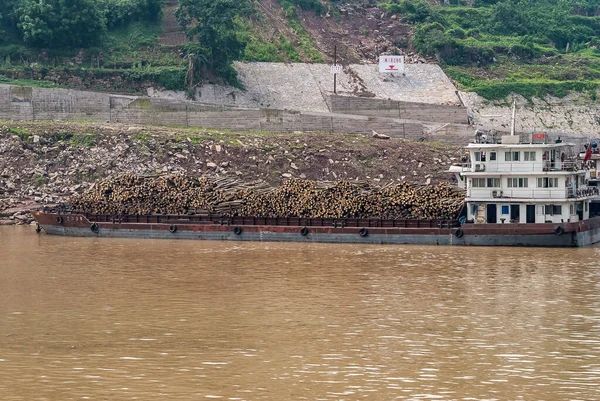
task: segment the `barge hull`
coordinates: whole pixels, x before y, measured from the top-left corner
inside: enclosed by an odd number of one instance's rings
[[[234,241],[331,243],[374,244],[397,244],[463,246],[518,246],[541,247],[579,247],[589,245],[600,241],[600,218],[591,219],[585,223],[567,223],[562,225],[564,231],[560,236],[555,233],[556,225],[546,224],[538,224],[525,226],[515,225],[465,225],[460,227],[461,235],[457,235],[458,228],[434,228],[368,227],[365,235],[360,235],[361,229],[357,227],[318,227],[247,225],[238,226],[224,225],[184,223],[139,223],[99,222],[96,232],[89,227],[93,224],[84,215],[67,215],[59,225],[56,220],[59,215],[36,212],[34,216],[46,233],[53,235],[81,237],[207,240]],[[305,235],[300,234],[304,228]]]
[[[141,229],[103,229],[97,234],[93,233],[88,229],[65,227],[45,226],[44,230],[51,235],[80,237],[125,238],[150,239],[174,239],[197,240],[234,241],[278,242],[345,243],[349,244],[408,245],[502,246],[549,247],[569,247],[586,245],[585,238],[578,239],[577,243],[573,243],[571,235],[557,236],[551,234],[539,235],[487,235],[465,236],[459,239],[450,233],[442,234],[422,234],[418,233],[406,234],[370,234],[365,237],[354,234],[337,233],[333,234],[321,233],[309,234],[305,236],[295,233],[277,232],[268,227],[262,227],[256,232],[245,231],[238,235],[231,232],[213,231],[180,231],[173,233],[163,230]]]

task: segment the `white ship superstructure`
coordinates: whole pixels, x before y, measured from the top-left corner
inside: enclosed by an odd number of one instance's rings
[[[499,143],[471,143],[466,148],[469,153],[470,162],[450,171],[459,172],[459,181],[466,189],[467,221],[478,224],[556,223],[578,222],[590,218],[590,201],[598,195],[598,188],[588,186],[586,174],[582,162],[573,157],[573,149],[575,145],[558,140],[551,142],[546,134],[533,134],[530,141],[526,143],[520,142],[519,136],[503,136]]]

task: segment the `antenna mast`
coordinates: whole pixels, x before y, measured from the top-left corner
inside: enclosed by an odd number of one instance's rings
[[[516,100],[513,100],[512,118],[511,125],[511,136],[513,136],[515,135],[515,131],[516,113]]]

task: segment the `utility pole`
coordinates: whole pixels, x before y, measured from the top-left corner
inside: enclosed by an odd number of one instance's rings
[[[334,71],[337,71],[337,45],[338,44],[334,45]],[[337,94],[336,88],[337,84],[337,72],[334,72],[334,94]]]

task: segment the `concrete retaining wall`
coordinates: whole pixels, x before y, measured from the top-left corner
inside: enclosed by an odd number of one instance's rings
[[[329,97],[328,103],[333,113],[337,113],[363,115],[434,122],[444,123],[467,124],[468,115],[466,107],[451,105],[440,105],[424,103],[415,103],[392,100],[359,97],[341,96],[333,95]]]
[[[0,119],[9,120],[67,120],[105,122],[116,122],[132,124],[186,127],[200,127],[241,131],[269,131],[276,132],[315,131],[320,132],[370,134],[374,131],[382,134],[414,140],[432,140],[464,143],[470,140],[474,134],[472,128],[465,124],[446,123],[441,124],[430,118],[424,121],[413,119],[333,113],[305,112],[262,108],[238,108],[226,105],[130,96],[122,96],[62,89],[33,88],[7,85],[0,85]]]

